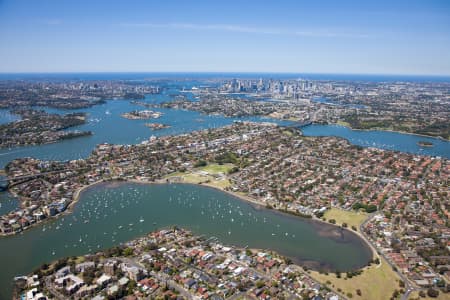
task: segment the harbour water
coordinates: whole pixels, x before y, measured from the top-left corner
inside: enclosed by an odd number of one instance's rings
[[[81,137],[52,144],[22,147],[10,149],[0,149],[0,169],[4,167],[9,161],[21,157],[33,157],[46,160],[69,160],[87,157],[98,143],[129,144],[136,144],[148,139],[152,135],[156,136],[171,135],[186,133],[196,130],[225,126],[237,120],[266,121],[275,122],[282,125],[289,125],[291,122],[261,117],[235,118],[229,118],[222,116],[207,116],[194,111],[152,108],[153,110],[163,112],[163,116],[156,120],[129,120],[121,117],[122,113],[146,108],[131,103],[127,100],[109,100],[104,104],[85,109],[69,110],[42,108],[51,113],[57,113],[84,112],[88,114],[88,123],[68,130],[78,129],[93,132],[92,136]],[[196,101],[194,95],[188,91],[195,86],[217,86],[218,81],[209,78],[233,78],[233,76],[247,78],[256,74],[216,74],[200,73],[196,74],[170,73],[118,73],[104,74],[100,73],[84,74],[16,74],[11,78],[34,80],[50,79],[55,80],[70,80],[83,79],[88,80],[111,79],[148,80],[149,84],[159,85],[163,91],[159,94],[148,95],[142,101],[150,104],[173,100],[177,96],[182,95],[192,101]],[[361,131],[335,125],[313,125],[302,128],[306,136],[337,136],[345,138],[356,145],[400,151],[424,155],[440,156],[450,158],[450,142],[435,138],[382,131]],[[394,81],[403,79],[393,76],[380,76],[373,78],[355,75],[354,80]],[[8,110],[0,109],[0,124],[17,120],[18,116],[11,114]],[[312,74],[271,74],[277,78],[298,78],[302,77],[314,79],[319,75]],[[160,130],[152,131],[143,125],[148,122],[154,122],[166,124],[171,127]],[[429,141],[433,143],[434,147],[422,147],[418,146],[418,141]],[[402,80],[442,80],[439,78],[419,78],[409,77]],[[329,103],[328,99],[315,97],[316,101]],[[338,80],[337,74],[323,77]],[[342,80],[349,80],[348,75],[343,75]],[[8,75],[0,74],[0,79]]]
[[[86,112],[89,120],[86,124],[68,129],[73,130],[92,131],[94,135],[66,140],[51,144],[4,149],[0,149],[0,168],[4,168],[7,163],[16,158],[23,157],[33,157],[46,160],[69,160],[87,157],[97,144],[103,143],[124,144],[136,144],[148,139],[152,136],[175,135],[208,128],[216,128],[231,124],[236,120],[263,121],[276,122],[280,124],[289,124],[287,122],[261,117],[235,118],[229,118],[221,116],[207,116],[193,111],[158,108],[152,108],[152,110],[162,112],[164,116],[154,120],[131,120],[123,118],[121,114],[134,110],[147,109],[133,104],[126,100],[109,100],[106,104],[98,105],[88,109],[72,110],[65,110],[44,108],[47,111],[53,113]],[[169,125],[169,128],[153,131],[144,125],[149,122],[155,122]],[[149,103],[160,101],[161,95],[149,95],[145,101]]]
[[[327,225],[255,207],[224,193],[206,187],[179,184],[173,185],[160,185],[117,184],[100,184],[84,192],[73,213],[47,224],[36,227],[16,236],[0,239],[0,299],[8,298],[13,277],[20,274],[27,274],[44,262],[48,262],[64,256],[79,255],[113,246],[161,227],[176,225],[186,227],[195,233],[218,237],[221,241],[228,244],[274,250],[306,265],[334,270],[347,270],[365,265],[370,257],[370,251],[361,239],[352,233]],[[137,144],[153,136],[174,135],[202,129],[220,127],[238,120],[266,121],[289,125],[289,122],[260,117],[244,118],[229,118],[221,116],[208,116],[192,111],[168,109],[151,109],[164,113],[158,120],[129,120],[121,117],[122,113],[145,108],[136,105],[127,100],[109,100],[104,104],[76,111],[88,113],[88,123],[72,129],[93,131],[93,135],[51,144],[0,150],[0,169],[15,158],[30,156],[47,160],[69,160],[87,157],[98,143]],[[308,136],[335,136],[342,137],[357,145],[412,153],[450,158],[450,142],[438,139],[384,131],[359,131],[336,125],[310,125],[301,129]],[[144,102],[153,103],[170,100],[175,95],[183,94],[194,102],[194,95],[180,91],[202,83],[195,80],[175,83],[169,79],[162,94],[145,96]],[[18,203],[7,193],[0,193],[0,214],[16,209]],[[0,110],[0,124],[19,119],[5,110]],[[153,131],[143,125],[148,122],[168,124],[169,128]],[[50,113],[68,113],[74,111],[44,108]],[[433,143],[434,147],[420,147],[418,141],[428,141]],[[96,79],[106,79],[100,74],[93,74]]]
[[[0,192],[0,215],[2,215],[14,210],[18,207],[18,201],[10,194],[6,192]]]
[[[438,156],[446,158],[450,158],[450,142],[441,139],[401,133],[375,130],[356,130],[340,125],[317,125],[313,124],[302,128],[304,135],[309,136],[335,136],[344,138],[353,144],[365,147],[370,147],[416,154],[434,156]],[[420,140],[430,142],[434,145],[431,147],[424,147],[419,145]]]
[[[88,113],[88,123],[71,129],[88,130],[93,132],[93,136],[80,137],[51,144],[4,149],[0,149],[0,168],[4,168],[7,163],[16,158],[25,157],[33,157],[45,160],[69,160],[87,157],[95,146],[100,143],[127,144],[136,144],[148,139],[151,135],[158,136],[181,134],[208,128],[215,128],[231,124],[235,121],[239,120],[273,122],[283,125],[289,125],[291,122],[262,117],[232,118],[221,116],[204,115],[194,111],[158,108],[152,109],[163,113],[162,117],[153,121],[143,120],[129,120],[121,117],[122,113],[145,108],[133,104],[126,100],[109,100],[106,104],[98,105],[88,109],[72,110],[65,110],[44,108],[50,113],[84,112]],[[405,152],[423,155],[440,156],[450,158],[450,142],[441,139],[386,131],[360,131],[337,125],[310,125],[301,129],[306,136],[335,136],[342,137],[357,145]],[[145,102],[150,103],[160,102],[171,97],[167,94],[160,95],[150,95],[146,97]],[[143,125],[148,122],[155,122],[169,125],[169,128],[153,131]],[[434,147],[422,147],[418,145],[418,141],[428,141],[433,143]],[[10,116],[5,113],[6,119]]]
[[[0,239],[0,267],[0,299],[7,299],[11,289],[12,278],[20,274],[27,274],[42,264],[66,256],[80,255],[97,251],[122,243],[156,229],[176,225],[192,230],[195,234],[218,238],[224,244],[273,250],[291,258],[295,262],[315,268],[344,271],[364,266],[372,257],[371,251],[362,239],[352,232],[330,225],[279,213],[243,201],[228,194],[206,187],[184,184],[170,184],[154,185],[123,182],[110,182],[92,186],[83,192],[72,213],[50,222],[38,226],[16,236]]]
[[[9,110],[5,109],[0,109],[0,125],[5,124],[11,122],[13,122],[20,119],[17,115],[12,114]]]

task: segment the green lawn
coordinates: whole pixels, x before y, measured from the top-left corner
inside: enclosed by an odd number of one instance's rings
[[[208,180],[209,178],[209,176],[205,176],[197,174],[189,173],[185,173],[187,174],[181,175],[181,176],[185,182],[190,183],[197,184]]]
[[[209,173],[210,174],[217,174],[222,173],[227,174],[229,170],[230,170],[236,165],[232,164],[225,164],[221,165],[212,163],[207,165],[208,166],[197,168],[197,170],[205,171]]]
[[[310,271],[310,275],[317,280],[323,283],[329,282],[327,285],[336,290],[340,289],[342,294],[346,295],[350,298],[347,294],[352,293],[352,299],[364,299],[369,300],[390,299],[396,289],[400,291],[399,282],[399,278],[396,274],[383,258],[381,258],[381,266],[372,264],[370,267],[365,268],[362,274],[351,278],[352,279],[345,279],[346,275],[345,273],[341,273],[341,278],[337,278],[335,273],[330,273],[327,275],[318,273],[314,271]],[[356,292],[358,288],[361,292],[361,296],[358,296]]]
[[[370,300],[383,299],[390,299],[395,289],[400,290],[399,283],[399,277],[392,269],[382,257],[380,257],[381,265],[372,265],[364,269],[362,274],[345,280],[346,274],[342,272],[341,278],[337,278],[335,273],[330,273],[326,275],[311,270],[311,276],[322,283],[330,282],[329,286],[335,290],[340,289],[342,294],[346,295],[351,292],[353,299],[366,299]],[[358,228],[366,219],[368,215],[362,212],[348,211],[336,208],[332,208],[327,210],[324,216],[326,220],[335,219],[337,226],[347,222],[348,227],[354,226]],[[361,290],[361,296],[358,296],[356,292],[357,289]]]
[[[284,134],[287,136],[292,136],[293,135],[292,131],[288,130],[284,130],[283,133]]]
[[[214,164],[209,164],[207,166],[195,169],[193,172],[185,173],[178,172],[170,174],[164,177],[165,178],[177,177],[181,177],[184,183],[198,184],[203,183],[210,186],[217,187],[215,188],[223,189],[231,185],[230,184],[229,180],[224,178],[222,179],[215,179],[214,175],[221,173],[227,174],[228,170],[229,170],[235,166],[232,164],[226,164],[222,165]],[[198,170],[199,171],[203,171],[208,172],[208,175],[199,174]]]
[[[175,173],[171,173],[167,175],[163,176],[163,179],[175,177],[182,177],[182,176],[187,174],[188,173],[178,172],[173,172]]]
[[[342,126],[351,127],[350,125],[351,124],[342,120],[338,120],[337,123],[337,124]]]
[[[354,226],[358,228],[359,228],[360,223],[361,224],[365,221],[368,216],[367,214],[362,212],[348,211],[336,208],[330,208],[332,209],[326,211],[324,215],[324,216],[327,221],[331,219],[335,219],[337,225],[341,225],[343,223],[347,223],[348,227]]]

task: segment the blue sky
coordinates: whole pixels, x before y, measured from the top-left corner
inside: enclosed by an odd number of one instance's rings
[[[413,74],[450,75],[450,1],[393,1],[299,1],[256,1],[250,0],[230,1],[146,0],[109,1],[81,0],[0,0],[0,72],[199,72],[283,72],[306,73]]]

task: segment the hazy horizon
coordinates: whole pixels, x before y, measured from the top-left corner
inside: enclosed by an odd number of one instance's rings
[[[361,73],[339,72],[300,72],[291,71],[293,72],[273,71],[200,71],[192,70],[194,71],[92,71],[86,70],[88,71],[0,71],[0,74],[6,75],[11,74],[22,74],[26,75],[39,74],[107,74],[210,74],[214,75],[215,74],[219,75],[224,74],[234,75],[238,74],[249,75],[317,75],[328,75],[371,76],[390,76],[395,77],[399,76],[404,77],[435,77],[439,78],[444,77],[450,77],[450,74],[431,74],[427,73],[423,74],[417,73],[418,74],[396,73]]]
[[[450,2],[441,0],[423,1],[337,1],[325,0],[316,2],[281,0],[276,2],[242,1],[213,2],[201,0],[195,1],[153,1],[135,0],[123,2],[99,1],[0,0],[0,73],[128,73],[280,73],[394,75],[429,76],[450,76]]]

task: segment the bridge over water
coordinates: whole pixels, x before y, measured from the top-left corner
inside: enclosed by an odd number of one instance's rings
[[[294,122],[292,123],[288,126],[286,127],[293,128],[302,128],[313,124],[313,121],[305,121],[303,122]]]

